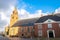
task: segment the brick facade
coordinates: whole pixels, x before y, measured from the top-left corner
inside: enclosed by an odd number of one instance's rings
[[[29,26],[21,26],[23,27],[19,27],[18,36],[23,37],[31,37],[32,35],[32,26],[27,27]]]
[[[54,30],[55,35],[56,39],[58,37],[60,37],[60,30],[59,23],[50,23],[52,24],[52,28],[48,28],[48,23],[44,23],[40,25],[42,25],[42,37],[45,37],[43,38],[48,37],[47,31],[50,30]],[[38,24],[36,24],[35,29],[35,35],[38,36]]]

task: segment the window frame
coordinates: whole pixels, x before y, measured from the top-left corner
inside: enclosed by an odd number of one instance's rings
[[[38,24],[38,29],[42,29],[42,24]]]
[[[42,30],[38,30],[38,36],[42,36]]]
[[[48,28],[52,28],[52,24],[50,23],[48,23]]]
[[[30,32],[30,27],[28,27],[28,32]]]
[[[59,24],[59,29],[60,27],[60,22]]]

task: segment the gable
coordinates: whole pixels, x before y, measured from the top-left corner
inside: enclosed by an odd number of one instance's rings
[[[49,19],[50,19],[56,22],[59,21],[60,21],[60,17],[59,17],[55,15],[54,16],[52,15],[49,15],[41,17],[34,23],[43,23]]]
[[[57,22],[51,19],[47,19],[49,20],[44,21],[44,23],[48,23]]]

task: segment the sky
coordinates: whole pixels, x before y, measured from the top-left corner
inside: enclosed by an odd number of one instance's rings
[[[34,18],[41,17],[41,14],[46,15],[53,13],[60,13],[60,0],[0,0],[0,28],[1,30],[0,31],[3,31],[6,26],[9,25],[10,21],[10,16],[12,13],[12,12],[16,6],[19,16],[19,20],[23,19]]]
[[[60,8],[60,0],[23,0],[21,1],[24,6],[25,3],[25,8],[23,8],[32,13],[33,13],[37,10],[42,10],[44,12],[54,12],[54,10],[58,8],[59,6]],[[20,9],[22,5],[19,4],[21,4],[19,0],[18,6]],[[23,3],[24,1],[24,5]]]

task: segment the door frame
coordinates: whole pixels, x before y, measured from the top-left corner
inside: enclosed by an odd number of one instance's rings
[[[53,30],[47,30],[47,35],[49,39],[49,31],[52,31],[53,32],[53,36],[55,39],[55,31]]]

